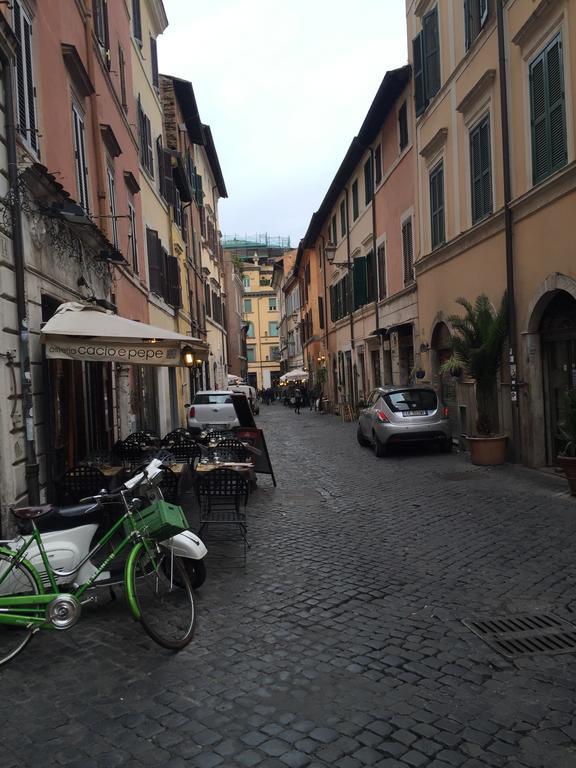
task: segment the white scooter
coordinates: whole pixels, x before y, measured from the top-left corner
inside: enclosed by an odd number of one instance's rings
[[[73,573],[74,583],[83,584],[98,570],[91,560],[92,552],[90,548],[99,525],[98,519],[106,508],[110,508],[108,492],[104,491],[99,495],[78,505],[57,508],[53,507],[49,514],[43,516],[36,522],[49,561],[59,584],[69,584]],[[180,558],[189,576],[193,588],[199,588],[204,582],[206,575],[204,559],[207,553],[206,547],[199,537],[190,531],[184,531],[160,543]],[[162,461],[156,457],[144,469],[126,482],[122,488],[130,490],[135,497],[142,498],[147,504],[163,497],[159,486],[163,471]],[[38,547],[32,543],[25,556],[37,570],[46,586],[50,584]],[[94,582],[94,586],[110,586],[123,581],[123,572],[117,574],[104,570]],[[2,546],[17,551],[24,541],[25,536],[19,536],[11,540],[2,540]],[[87,518],[91,521],[81,525],[82,518]]]

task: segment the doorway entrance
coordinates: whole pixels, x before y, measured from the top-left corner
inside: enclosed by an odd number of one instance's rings
[[[565,418],[565,396],[568,389],[576,387],[576,300],[566,292],[560,291],[551,300],[543,314],[540,324],[542,348],[545,417],[546,425],[546,459],[549,466],[556,465],[556,457],[564,448],[566,441],[562,428]]]

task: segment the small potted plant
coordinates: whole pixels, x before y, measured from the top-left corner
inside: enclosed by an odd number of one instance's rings
[[[476,434],[466,436],[473,464],[488,465],[503,464],[506,459],[506,435],[498,433],[497,384],[504,343],[508,330],[508,307],[506,294],[504,294],[499,310],[495,311],[487,296],[483,294],[478,296],[473,305],[466,299],[460,297],[457,301],[465,310],[464,316],[453,315],[447,318],[453,329],[452,342],[452,356],[440,367],[440,372],[458,375],[463,372],[474,379],[477,417],[476,422]]]
[[[563,423],[560,427],[561,431],[566,439],[566,443],[562,451],[557,458],[558,464],[566,476],[568,481],[571,495],[576,495],[576,388],[571,388],[567,390],[565,400],[565,418]]]

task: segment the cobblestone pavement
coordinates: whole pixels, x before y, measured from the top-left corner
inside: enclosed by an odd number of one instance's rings
[[[121,601],[92,607],[71,632],[41,634],[13,663],[0,671],[1,768],[150,766],[208,768],[215,766],[274,767],[480,768],[484,766],[571,768],[576,767],[576,657],[571,654],[534,656],[507,661],[463,626],[461,619],[550,611],[570,620],[574,618],[576,506],[560,478],[511,467],[489,469],[471,466],[466,456],[413,450],[379,460],[355,443],[355,425],[303,411],[300,417],[278,404],[262,410],[261,418],[279,483],[277,489],[264,477],[249,504],[250,551],[246,568],[233,567],[223,554],[208,556],[208,581],[198,593],[198,626],[194,642],[181,654],[171,655],[148,641]]]

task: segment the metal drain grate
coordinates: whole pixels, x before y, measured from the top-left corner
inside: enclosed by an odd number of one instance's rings
[[[537,614],[535,615],[521,615],[513,617],[473,620],[468,619],[461,621],[464,625],[494,649],[507,658],[513,658],[536,654],[556,654],[576,651],[576,626],[553,614]]]

